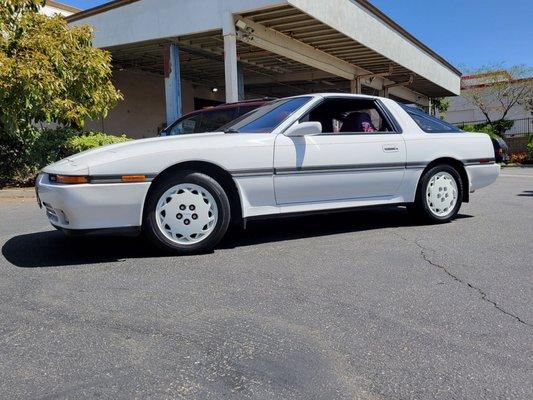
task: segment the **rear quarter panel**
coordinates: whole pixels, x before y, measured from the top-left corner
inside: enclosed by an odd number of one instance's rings
[[[494,150],[490,139],[488,135],[481,133],[465,133],[421,133],[417,135],[406,135],[407,159],[407,163],[430,162],[439,158],[447,157],[456,159],[466,164],[471,160],[488,159],[494,159]]]
[[[402,136],[405,140],[407,169],[402,186],[401,194],[407,203],[414,201],[419,180],[424,170],[429,163],[442,158],[452,158],[464,164],[469,178],[469,190],[473,190],[487,185],[495,180],[499,172],[499,166],[493,164],[468,166],[475,163],[475,160],[494,160],[494,151],[492,143],[488,135],[481,133],[455,132],[445,133],[425,133],[414,121],[396,102],[388,99],[382,99],[383,103],[387,106],[402,128]]]

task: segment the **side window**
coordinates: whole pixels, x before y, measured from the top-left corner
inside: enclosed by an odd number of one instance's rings
[[[197,127],[195,127],[195,133],[200,133],[216,131],[222,126],[228,123],[233,120],[236,116],[236,109],[225,109],[223,110],[218,110],[210,111],[202,113],[203,117]]]
[[[196,133],[196,129],[199,124],[203,114],[198,114],[182,120],[178,122],[171,126],[171,128],[167,131],[169,136],[175,135],[188,134]]]
[[[374,100],[368,99],[333,98],[327,99],[321,103],[304,116],[300,121],[321,122],[323,133],[328,134],[353,134],[376,133],[390,133],[395,132],[393,126],[383,113]]]
[[[404,109],[422,130],[427,133],[438,133],[457,132],[461,132],[461,129],[457,128],[456,126],[442,120],[429,115],[417,108],[409,106],[401,105]]]

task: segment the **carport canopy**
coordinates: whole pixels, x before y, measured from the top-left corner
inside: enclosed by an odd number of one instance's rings
[[[301,0],[177,0],[117,0],[73,15],[67,19],[72,25],[89,24],[94,27],[95,36],[94,45],[112,52],[114,68],[164,74],[168,121],[181,114],[181,79],[186,79],[197,85],[225,88],[226,102],[236,101],[244,97],[244,87],[248,96],[283,96],[325,91],[376,94],[427,107],[431,98],[458,95],[460,91],[460,72],[444,59],[411,35],[371,4],[363,0],[333,0],[323,1]]]

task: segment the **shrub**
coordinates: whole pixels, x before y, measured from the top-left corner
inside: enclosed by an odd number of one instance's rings
[[[3,129],[0,123],[0,188],[14,181],[23,181],[27,176],[31,175],[31,168],[29,164],[34,143],[40,135],[40,131],[36,128],[32,126],[27,127],[22,130],[18,129],[13,131]]]
[[[90,132],[85,134],[73,136],[68,139],[65,144],[65,152],[70,155],[98,147],[106,145],[124,142],[130,140],[132,140],[124,135],[118,136],[113,136],[100,132]]]
[[[68,141],[79,134],[76,130],[69,128],[60,128],[56,129],[45,129],[41,131],[38,137],[33,144],[28,162],[28,166],[32,169],[32,172],[36,171],[51,163],[57,161],[70,155],[65,146]]]
[[[461,129],[468,132],[479,132],[488,134],[490,137],[495,138],[499,138],[499,137],[496,131],[493,126],[492,126],[487,123],[480,123],[478,124],[470,124],[464,125]]]
[[[124,136],[113,136],[98,132],[81,133],[71,128],[42,129],[33,128],[22,135],[10,135],[0,132],[0,151],[2,155],[0,159],[0,187],[10,184],[19,185],[31,184],[37,172],[44,167],[49,164],[82,151],[88,150],[105,145],[123,142],[131,139]]]
[[[525,152],[517,152],[510,155],[509,162],[511,163],[515,163],[522,164],[527,158],[527,153]]]

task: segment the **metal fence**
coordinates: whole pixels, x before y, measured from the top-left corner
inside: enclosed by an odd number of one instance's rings
[[[507,136],[524,135],[533,134],[533,118],[531,117],[529,118],[515,119],[512,127],[503,134]],[[486,123],[486,120],[480,120],[478,121],[466,121],[457,123],[453,123],[457,126],[462,129],[466,125]]]

